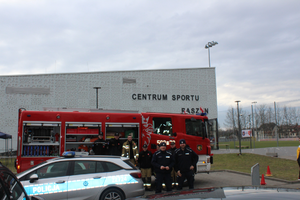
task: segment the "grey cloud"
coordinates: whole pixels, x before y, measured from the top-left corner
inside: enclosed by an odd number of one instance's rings
[[[299,33],[300,15],[299,10],[300,2],[296,0],[277,1],[162,1],[74,1],[14,1],[14,3],[0,2],[0,50],[1,54],[0,61],[1,74],[72,72],[142,69],[208,67],[208,61],[207,51],[203,46],[209,41],[214,40],[220,43],[211,49],[211,64],[216,67],[218,90],[218,97],[227,97],[232,96],[244,99],[256,99],[264,97],[266,101],[283,96],[289,100],[300,96],[295,85],[299,84],[298,80],[300,45]],[[220,98],[217,102],[221,105],[232,105],[233,103]]]

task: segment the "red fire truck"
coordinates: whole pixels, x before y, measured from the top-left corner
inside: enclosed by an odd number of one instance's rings
[[[16,163],[17,173],[21,172],[48,159],[54,158],[62,155],[63,152],[68,150],[77,151],[90,151],[91,147],[96,139],[100,130],[104,133],[104,139],[109,140],[117,132],[122,136],[119,138],[125,142],[129,134],[133,135],[133,139],[138,145],[141,152],[143,144],[147,144],[150,151],[154,153],[157,149],[157,145],[163,141],[167,143],[167,150],[172,141],[176,143],[176,147],[179,148],[179,143],[180,139],[185,139],[187,144],[199,155],[199,161],[197,164],[197,172],[209,172],[213,159],[211,152],[211,146],[208,134],[210,123],[207,117],[204,113],[195,115],[187,114],[155,113],[141,113],[134,111],[89,110],[79,109],[55,108],[57,109],[45,109],[45,111],[28,111],[24,109],[19,109],[18,134],[18,147]]]

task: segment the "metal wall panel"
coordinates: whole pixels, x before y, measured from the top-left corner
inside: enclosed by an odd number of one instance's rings
[[[208,109],[208,118],[217,118],[217,98],[215,68],[197,68],[154,70],[123,71],[105,72],[74,73],[6,76],[0,76],[0,130],[13,136],[13,145],[16,150],[17,126],[18,109],[23,108],[30,110],[44,110],[44,107],[50,107],[83,108],[92,109],[96,108],[96,90],[92,87],[102,87],[98,91],[98,100],[99,108],[108,109],[135,110],[142,112],[160,112],[181,113],[182,109],[197,110],[200,106],[204,109]],[[0,148],[3,146],[0,140]],[[142,98],[144,94],[147,98]],[[197,101],[194,97],[197,96]]]

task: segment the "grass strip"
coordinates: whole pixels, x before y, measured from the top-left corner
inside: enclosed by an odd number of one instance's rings
[[[260,174],[266,174],[268,165],[273,176],[272,177],[290,181],[294,181],[298,179],[299,171],[299,167],[296,161],[285,159],[278,158],[246,153],[241,155],[233,154],[214,154],[214,162],[212,165],[212,170],[232,170],[251,174],[251,167],[258,163],[260,168]]]
[[[255,141],[255,148],[262,148],[273,147],[277,147],[277,141]],[[279,141],[278,144],[279,147],[294,146],[296,147],[299,146],[299,141]],[[237,141],[232,141],[228,142],[219,142],[219,144],[229,144],[230,149],[235,149],[235,146],[239,146],[239,142]],[[250,149],[250,141],[242,141],[241,144],[241,146],[249,146]],[[220,145],[219,147],[220,149],[224,149],[227,147],[225,146]],[[252,148],[254,148],[254,144],[252,140]]]
[[[211,170],[230,170],[242,172],[251,174],[251,167],[257,163],[259,163],[260,169],[260,174],[266,174],[267,170],[267,166],[269,166],[273,177],[281,179],[290,181],[294,181],[298,179],[299,171],[299,167],[296,161],[285,159],[270,157],[261,155],[246,153],[241,154],[243,155],[231,154],[214,154],[214,162]],[[14,163],[15,158],[1,158],[0,161],[3,165],[7,166],[12,172],[17,173],[15,168]]]
[[[16,173],[17,170],[16,169],[14,165],[16,164],[14,164],[15,162],[15,158],[1,158],[0,161],[3,165],[7,167],[14,173]]]

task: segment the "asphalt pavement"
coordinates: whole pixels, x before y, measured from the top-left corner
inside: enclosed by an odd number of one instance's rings
[[[219,187],[252,186],[252,179],[250,173],[250,168],[249,170],[249,174],[245,173],[236,172],[227,170],[216,171],[212,171],[208,174],[204,173],[200,173],[195,175],[195,179],[194,188],[202,188]],[[267,153],[277,153],[279,158],[294,160],[296,161],[297,151],[297,147],[272,147],[268,148],[246,149],[242,149],[242,153],[250,153],[262,155],[267,155]],[[272,187],[283,188],[300,189],[300,181],[287,181],[274,178],[270,177],[265,177],[266,185],[260,187]],[[223,149],[219,150],[213,150],[212,153],[214,154],[239,153],[239,149]],[[146,191],[145,196],[148,195],[154,194],[155,186],[155,179],[156,178],[152,177],[152,187],[153,191]],[[188,189],[187,186],[182,189]]]
[[[200,188],[223,187],[233,187],[248,186],[252,186],[252,180],[250,174],[243,173],[230,171],[213,171],[208,174],[204,173],[195,174],[195,178],[194,187],[196,189]],[[281,180],[273,178],[265,177],[265,179],[266,185],[260,186],[261,187],[272,187],[281,188],[300,189],[300,181],[289,181]],[[153,191],[146,191],[144,196],[155,194],[155,179],[156,178],[152,177],[152,187]],[[189,190],[188,186],[184,186],[183,190]],[[173,190],[176,191],[176,189]],[[165,192],[167,191],[162,191]]]

